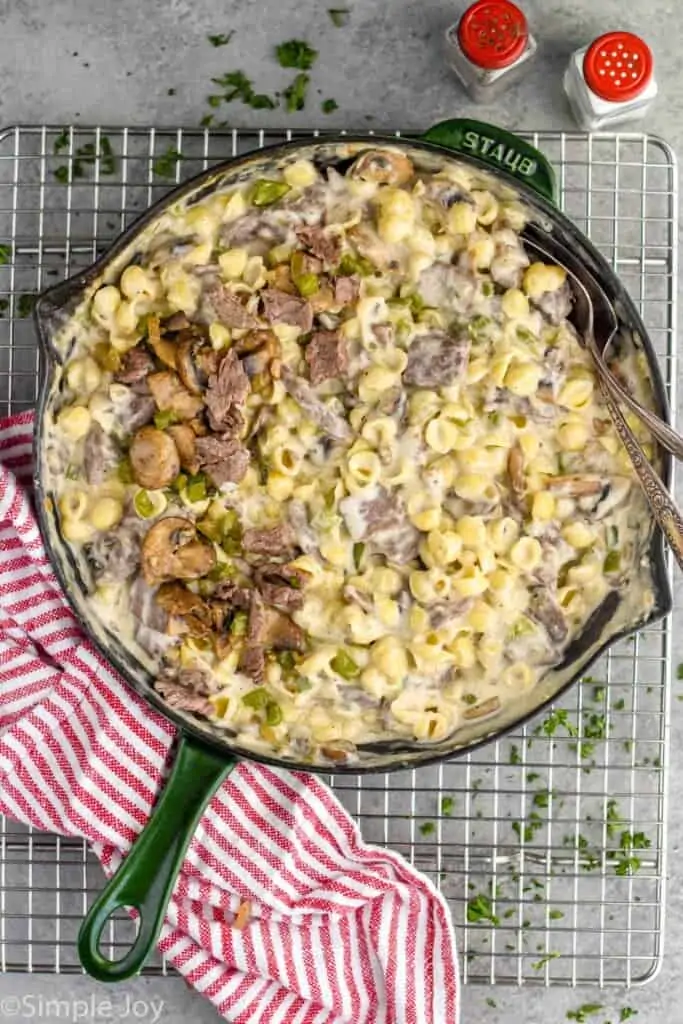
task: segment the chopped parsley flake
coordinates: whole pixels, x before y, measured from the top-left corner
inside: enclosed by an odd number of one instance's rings
[[[552,793],[548,790],[543,790],[538,792],[534,795],[533,802],[534,806],[542,808],[548,808]]]
[[[254,109],[274,109],[277,105],[275,100],[264,94],[259,94],[254,91],[253,84],[241,70],[224,73],[224,75],[212,78],[212,82],[227,91],[221,96],[212,95],[207,99],[208,104],[215,108],[220,104],[221,100],[227,103],[239,100]]]
[[[499,925],[499,919],[493,912],[493,905],[490,897],[481,893],[467,902],[467,923],[476,923],[484,921],[488,921],[495,925]]]
[[[677,667],[676,675],[678,680],[683,680],[683,663],[679,663]]]
[[[538,961],[530,963],[533,970],[540,970],[549,962],[560,957],[561,954],[558,952],[552,952],[540,958]]]
[[[619,1018],[620,1024],[630,1019],[634,1016],[638,1014],[638,1011],[628,1006],[621,1009]]]
[[[206,36],[208,40],[213,47],[221,47],[227,45],[231,40],[234,35],[234,31],[230,31],[229,33],[210,35]]]
[[[420,833],[425,837],[433,834],[435,830],[435,825],[432,821],[428,821],[421,824],[419,828]]]
[[[4,244],[0,244],[0,265],[5,265],[10,261],[12,254],[12,247],[8,245]]]
[[[517,765],[521,764],[522,759],[517,745],[513,744],[510,749],[509,762],[512,765]]]
[[[568,1011],[565,1018],[570,1021],[575,1021],[579,1024],[585,1024],[587,1017],[597,1014],[604,1008],[604,1004],[595,1004],[587,1003],[580,1006],[576,1011]]]
[[[568,735],[574,737],[579,737],[579,732],[575,725],[569,719],[569,712],[565,709],[556,709],[545,719],[538,728],[537,732],[542,732],[547,736],[554,736],[560,726],[564,728]]]
[[[324,100],[321,104],[321,109],[324,114],[329,114],[333,112],[338,109],[338,104],[336,100],[331,98]]]
[[[620,843],[620,850],[615,853],[618,861],[615,867],[615,873],[620,876],[630,875],[638,871],[641,865],[640,858],[633,853],[634,850],[642,850],[650,848],[651,842],[647,836],[642,832],[633,833],[626,830],[621,832]]]
[[[297,75],[291,84],[285,89],[283,94],[286,101],[286,108],[288,112],[293,113],[301,110],[305,107],[306,93],[310,79],[307,74],[302,73]]]
[[[18,318],[24,318],[29,317],[34,308],[37,296],[34,294],[26,293],[19,296],[16,307]]]
[[[625,698],[621,698],[614,702],[612,706],[614,710],[620,711],[625,708]]]
[[[441,813],[445,816],[449,816],[452,814],[454,807],[454,801],[453,797],[449,796],[444,796],[441,800]]]
[[[549,920],[559,920],[564,918],[564,913],[558,909],[552,909],[549,913]]]
[[[279,64],[285,68],[294,68],[304,71],[310,70],[317,59],[319,52],[312,48],[306,41],[302,40],[293,39],[282,43],[276,47],[276,54]]]
[[[342,27],[347,24],[350,11],[347,9],[328,9],[328,14],[332,22],[335,27]]]
[[[182,153],[172,146],[153,161],[153,170],[155,174],[161,177],[171,178],[175,176],[177,164],[183,158]]]

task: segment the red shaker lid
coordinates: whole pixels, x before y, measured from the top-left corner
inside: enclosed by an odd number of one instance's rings
[[[653,65],[652,53],[648,45],[639,37],[631,33],[620,31],[614,31],[598,37],[589,47],[584,57],[583,70],[585,80],[589,88],[601,99],[613,102],[625,101],[636,98],[648,85],[652,77]]]
[[[526,18],[521,10],[509,0],[477,0],[463,15],[458,26],[458,38],[462,51],[471,62],[487,70],[498,70],[513,64],[523,53],[527,45],[528,33]]]

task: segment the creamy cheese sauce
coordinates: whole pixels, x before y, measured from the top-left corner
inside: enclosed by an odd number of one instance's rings
[[[136,260],[94,291],[69,331],[69,345],[48,445],[48,469],[65,541],[91,569],[93,609],[103,622],[142,648],[158,673],[157,689],[173,706],[208,718],[253,749],[283,751],[302,759],[352,760],[359,745],[390,739],[437,743],[479,717],[493,716],[563,660],[564,653],[611,591],[624,591],[640,576],[651,524],[630,465],[601,398],[589,357],[570,322],[571,293],[562,268],[530,262],[519,237],[525,214],[514,198],[501,200],[453,160],[425,170],[398,147],[362,151],[349,166],[320,166],[308,159],[291,160],[269,179],[249,180],[168,212],[146,238]],[[642,355],[624,345],[619,370],[644,401],[652,402]],[[650,438],[632,422],[647,451]]]

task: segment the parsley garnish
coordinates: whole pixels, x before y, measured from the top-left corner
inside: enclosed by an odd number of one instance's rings
[[[607,834],[611,837],[616,834],[618,827],[621,827],[625,823],[618,812],[618,807],[617,802],[614,798],[608,801],[606,818],[607,830]]]
[[[155,174],[161,177],[171,178],[175,176],[176,168],[179,161],[183,158],[182,153],[171,145],[166,151],[154,160],[153,165],[153,169]]]
[[[641,850],[650,848],[651,842],[643,832],[632,833],[628,831],[622,831],[620,842],[620,851],[616,851],[615,855],[619,858],[614,872],[620,876],[630,875],[638,871],[641,865],[640,858],[633,853],[634,850]]]
[[[7,311],[7,310],[9,306],[9,301],[6,299],[0,299],[0,314],[2,314]]]
[[[310,78],[307,74],[302,73],[297,75],[289,87],[285,89],[283,94],[286,101],[286,110],[291,113],[304,109],[306,94]]]
[[[167,95],[170,96],[175,96],[176,94],[176,89],[173,87],[169,87],[167,90]]]
[[[328,9],[328,14],[335,27],[343,27],[347,23],[350,11],[347,9]]]
[[[273,109],[278,105],[272,98],[264,94],[255,93],[252,83],[240,69],[211,79],[213,83],[226,90],[225,94],[221,96],[211,95],[207,101],[211,107],[219,107],[221,100],[227,103],[238,100],[255,109]]]
[[[34,294],[26,293],[19,296],[16,307],[18,318],[24,318],[29,317],[34,308],[37,296]]]
[[[321,104],[321,109],[324,114],[329,114],[333,112],[338,109],[338,103],[332,98],[324,100]]]
[[[116,170],[116,160],[110,140],[106,135],[101,135],[99,142],[99,150],[95,142],[87,143],[75,150],[74,157],[70,163],[57,168],[54,173],[58,181],[65,183],[85,176],[85,167],[94,165],[99,157],[100,165],[100,171],[102,175],[113,175]],[[65,128],[55,140],[53,148],[56,155],[69,146],[69,135]]]
[[[434,822],[428,821],[421,824],[419,828],[420,833],[424,836],[428,836],[434,833],[435,827]]]
[[[544,790],[537,792],[534,796],[533,801],[533,805],[544,809],[548,807],[551,797],[551,792],[548,790]]]
[[[683,663],[680,663],[677,667],[677,673],[676,671],[677,679],[679,680],[683,680]]]
[[[564,918],[564,913],[558,909],[552,909],[549,913],[549,920],[559,920]]]
[[[295,68],[303,71],[310,70],[317,59],[319,52],[312,48],[307,42],[302,40],[293,39],[282,43],[276,47],[276,53],[278,61],[283,68]]]
[[[533,970],[540,970],[549,962],[555,959],[560,957],[561,954],[558,952],[552,952],[540,958],[538,961],[530,963]]]
[[[441,813],[445,816],[449,816],[452,814],[454,807],[454,801],[453,797],[449,796],[444,796],[441,800]]]
[[[634,1016],[638,1014],[638,1011],[628,1006],[621,1009],[620,1014],[619,1021],[622,1023],[630,1019]]]
[[[12,254],[12,249],[10,245],[0,244],[0,265],[5,265],[10,261]]]
[[[491,997],[487,997],[486,1002],[487,1006],[491,1007],[492,1008],[496,1008],[497,1004],[495,1000]]]
[[[230,31],[229,33],[212,35],[208,35],[207,38],[210,43],[213,47],[221,47],[227,45],[231,40],[234,35],[234,31]]]
[[[585,1024],[586,1018],[599,1012],[604,1008],[604,1004],[593,1004],[587,1003],[580,1006],[576,1011],[568,1011],[566,1015],[566,1020],[575,1021],[579,1024]]]
[[[495,925],[499,925],[499,919],[493,912],[493,905],[490,897],[482,893],[467,902],[467,923],[476,923],[484,921],[489,921]]]
[[[625,698],[621,698],[614,702],[612,706],[614,710],[620,711],[625,708]]]
[[[512,765],[519,765],[522,761],[518,745],[512,744],[510,749],[509,762]]]
[[[575,725],[569,719],[567,709],[557,709],[550,713],[550,714],[538,728],[538,732],[542,732],[547,736],[554,736],[559,726],[563,727],[570,736],[574,737],[578,737],[579,733]]]

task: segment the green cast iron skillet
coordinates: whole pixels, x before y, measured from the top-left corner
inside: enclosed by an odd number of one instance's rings
[[[349,147],[392,146],[421,155],[422,159],[453,157],[487,179],[486,186],[499,195],[517,198],[525,205],[535,225],[569,249],[604,290],[618,312],[622,328],[645,353],[658,414],[668,420],[668,406],[656,356],[637,311],[611,268],[586,238],[557,208],[554,173],[546,158],[526,142],[501,129],[470,120],[452,120],[438,124],[419,138],[368,136],[327,136],[270,147],[221,163],[177,188],[138,219],[90,269],[45,291],[37,301],[34,315],[41,346],[42,381],[35,430],[35,491],[39,519],[47,553],[66,594],[87,635],[135,691],[179,728],[179,741],[173,769],[149,821],[122,865],[91,908],[81,928],[78,945],[81,962],[89,974],[102,981],[122,981],[140,970],[156,943],[177,875],[189,843],[209,800],[240,759],[251,759],[282,768],[329,773],[330,765],[299,763],[285,757],[263,756],[238,745],[223,729],[168,706],[153,688],[150,668],[94,617],[89,606],[87,576],[62,538],[46,474],[45,445],[51,426],[51,414],[67,354],[56,341],[64,337],[74,311],[108,274],[113,281],[135,253],[141,235],[178,201],[196,202],[219,187],[243,180],[263,168],[300,153],[322,164],[344,163],[340,155]],[[653,526],[645,550],[649,567],[642,585],[651,587],[655,601],[646,615],[638,603],[638,581],[624,594],[612,591],[565,653],[564,663],[551,671],[533,690],[507,705],[496,718],[472,723],[441,743],[427,744],[395,741],[368,745],[359,749],[359,762],[334,767],[335,772],[353,774],[415,768],[469,752],[519,726],[563,694],[610,644],[670,612],[672,601],[661,535]],[[135,907],[139,913],[139,930],[133,946],[117,962],[105,958],[98,945],[107,919],[120,907]],[[661,472],[668,485],[671,457],[661,452]]]

